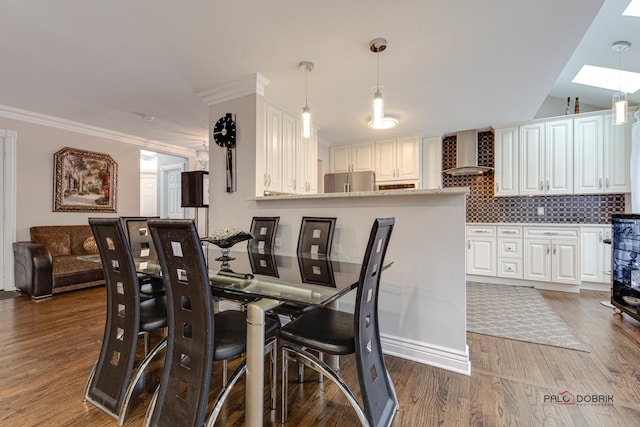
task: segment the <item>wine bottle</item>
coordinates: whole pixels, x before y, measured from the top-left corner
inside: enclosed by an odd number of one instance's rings
[[[567,115],[571,114],[570,109],[570,97],[568,97],[567,100],[567,104],[565,114]]]
[[[578,97],[576,97],[574,107],[574,114],[579,114],[580,112],[579,101]]]

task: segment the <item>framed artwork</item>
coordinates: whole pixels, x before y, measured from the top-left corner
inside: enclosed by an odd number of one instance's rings
[[[54,212],[116,212],[117,165],[110,155],[66,147],[54,154]]]

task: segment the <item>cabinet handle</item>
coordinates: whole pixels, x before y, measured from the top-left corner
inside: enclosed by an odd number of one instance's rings
[[[553,244],[553,254],[555,255],[557,251],[557,245],[555,244]]]
[[[548,179],[546,182],[546,190],[549,191],[550,185]]]
[[[549,254],[550,252],[550,244],[545,245],[547,246],[547,250],[546,253]]]
[[[496,192],[499,192],[499,182],[496,182]]]
[[[486,234],[490,232],[487,230],[473,230],[472,233],[477,234]]]
[[[608,189],[610,188],[610,185],[609,178],[606,178],[605,181],[605,188]]]
[[[267,186],[267,174],[265,173],[263,177],[263,185],[266,186]]]
[[[293,188],[295,191],[297,187],[296,183],[296,180],[294,178],[293,183]]]
[[[349,191],[347,189],[347,183],[343,183],[343,191],[345,192]]]
[[[540,182],[540,191],[543,191],[544,189],[544,184],[542,180]]]
[[[602,189],[603,182],[602,178],[599,178],[598,188],[601,189]]]
[[[544,235],[555,236],[559,234],[556,232],[545,232],[543,233]]]
[[[470,240],[468,240],[468,242],[467,247],[469,251],[471,247],[470,244]]]
[[[601,230],[599,233],[599,239],[601,243],[603,240],[603,234]]]
[[[514,231],[503,231],[502,233],[504,234],[513,235],[518,234]]]

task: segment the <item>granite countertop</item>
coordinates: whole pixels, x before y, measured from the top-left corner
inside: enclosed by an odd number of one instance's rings
[[[249,198],[246,200],[255,201],[288,200],[307,199],[329,199],[346,198],[369,197],[385,197],[408,196],[448,195],[465,195],[469,194],[469,188],[465,187],[451,187],[453,188],[430,189],[409,189],[387,190],[374,191],[329,193],[311,194],[306,195],[302,194],[298,195],[294,194],[288,195],[258,196]]]
[[[497,226],[506,227],[510,226],[515,227],[552,227],[556,228],[569,227],[573,228],[578,227],[587,226],[591,226],[606,227],[612,224],[577,223],[471,223],[467,222],[465,226]]]

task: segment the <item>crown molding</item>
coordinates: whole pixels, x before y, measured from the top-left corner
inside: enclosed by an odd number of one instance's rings
[[[236,80],[219,85],[198,92],[195,94],[210,106],[252,94],[257,94],[264,97],[264,91],[266,86],[270,84],[270,80],[258,72]]]
[[[150,140],[143,138],[85,124],[69,120],[30,111],[4,105],[0,105],[0,117],[8,118],[45,126],[108,139],[116,141],[139,146],[152,151],[159,151],[168,154],[172,154],[180,156],[195,157],[195,151],[191,149],[170,144],[158,141]]]

